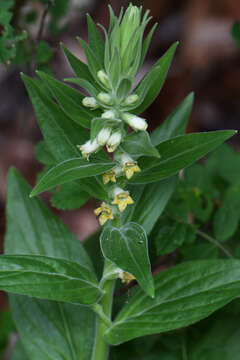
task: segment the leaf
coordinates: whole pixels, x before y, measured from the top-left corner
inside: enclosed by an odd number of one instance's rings
[[[225,241],[231,237],[236,232],[240,218],[240,182],[238,181],[237,183],[229,187],[226,191],[221,205],[214,215],[213,225],[214,235],[219,241]]]
[[[154,130],[150,135],[152,143],[155,146],[159,145],[163,141],[167,140],[173,137],[184,134],[192,109],[194,98],[194,94],[190,93],[176,108],[161,125]]]
[[[192,244],[189,246],[183,246],[180,250],[183,256],[183,261],[199,260],[208,259],[217,259],[219,254],[218,247],[215,246],[217,245],[206,243],[200,243],[198,244]]]
[[[60,189],[56,190],[51,198],[51,203],[55,208],[63,210],[71,210],[79,208],[88,201],[89,197],[88,193],[82,190],[82,187],[80,183],[76,182],[69,182],[71,183],[67,183],[60,186]]]
[[[124,271],[131,273],[135,277],[139,284],[149,296],[154,297],[154,286],[151,274],[150,262],[148,254],[148,245],[146,233],[142,227],[135,223],[131,222],[123,226],[119,229],[111,226],[104,228],[100,238],[101,247],[104,257],[111,261]]]
[[[64,52],[66,57],[67,57],[68,61],[76,75],[77,75],[77,77],[85,79],[92,83],[94,83],[94,79],[89,71],[88,66],[79,59],[68,50],[62,42],[61,45],[61,46]]]
[[[57,162],[56,161],[54,157],[50,151],[46,142],[47,141],[40,141],[35,147],[34,151],[35,153],[36,158],[42,163],[46,165],[53,165]]]
[[[88,269],[76,263],[61,259],[46,256],[14,255],[2,255],[0,258],[0,289],[12,293],[31,296],[36,298],[69,302],[74,302],[82,304],[92,304],[98,301],[101,295],[101,291],[98,286],[96,279]]]
[[[147,234],[149,234],[157,220],[161,215],[174,191],[177,181],[176,177],[171,177],[170,179],[164,180],[159,181],[153,184],[145,185],[137,194],[136,198],[134,196],[134,204],[130,207],[127,214],[125,215],[126,210],[122,216],[126,215],[125,221],[126,222],[132,221],[140,224],[145,230]]]
[[[157,149],[161,155],[160,160],[152,159],[147,159],[143,158],[139,159],[138,164],[143,171],[132,178],[131,183],[148,183],[163,179],[176,173],[182,169],[190,165],[213,149],[224,141],[235,134],[236,132],[232,130],[228,130],[224,131],[219,131],[203,133],[196,133],[180,136],[163,142],[158,145]],[[151,170],[144,170],[149,169]]]
[[[164,83],[165,79],[176,49],[178,43],[174,43],[169,49],[152,68],[146,75],[134,91],[138,96],[139,94],[139,99],[137,103],[133,105],[134,113],[139,114],[143,112],[147,108],[148,108],[155,99],[159,93]]]
[[[88,46],[85,41],[77,37],[77,39],[81,45],[86,57],[88,65],[89,70],[92,76],[96,81],[97,79],[97,72],[103,68],[102,64],[99,61],[92,49],[88,47]]]
[[[133,157],[137,158],[141,156],[148,156],[160,158],[160,156],[161,156],[157,150],[152,144],[149,135],[146,131],[143,131],[139,132],[133,132],[129,135],[124,138],[124,140],[121,144],[122,148]]]
[[[194,323],[206,317],[232,300],[240,294],[240,261],[236,260],[202,260],[204,261],[187,262],[165,271],[155,276],[155,283],[156,295],[154,299],[150,298],[139,288],[134,295],[122,310],[114,321],[112,325],[105,333],[105,337],[110,344],[116,345],[137,337],[174,330]]]
[[[30,298],[18,295],[10,295],[11,309],[22,343],[29,359],[34,360],[54,360],[63,358],[71,360],[79,359],[90,360],[93,346],[95,327],[95,314],[83,306]],[[82,245],[63,223],[46,208],[39,199],[29,199],[30,188],[19,174],[12,169],[9,175],[9,187],[7,199],[7,231],[5,241],[5,254],[25,254],[50,256],[75,262],[93,271],[92,265]]]
[[[102,64],[102,69],[104,66],[104,44],[102,39],[98,31],[94,22],[89,14],[87,14],[88,30],[89,42],[89,46],[92,51],[93,49],[94,55],[95,53],[97,57],[99,62]]]
[[[41,64],[45,64],[46,63],[51,59],[53,55],[53,51],[47,42],[41,41],[40,41],[37,48],[36,55],[36,62]]]
[[[127,97],[131,89],[132,85],[132,81],[130,77],[123,77],[121,80],[117,89],[117,98],[120,99],[124,99],[122,98]]]
[[[239,49],[240,49],[240,21],[235,21],[233,25],[232,24],[231,33],[233,38],[235,42],[236,47]]]
[[[10,360],[27,360],[27,358],[24,348],[19,340],[18,340],[14,347],[13,351],[12,351]]]
[[[109,67],[109,73],[111,81],[113,88],[117,88],[117,84],[118,85],[121,73],[121,58],[118,50],[115,46],[114,51]]]
[[[52,77],[43,72],[37,71],[37,75],[46,83],[52,95],[58,102],[67,116],[68,116],[74,121],[82,126],[86,128],[90,128],[91,124],[91,120],[94,115],[88,110],[82,106],[82,100],[84,97],[80,92],[73,88],[61,82],[56,80]]]
[[[67,117],[61,109],[43,93],[42,89],[38,86],[36,81],[22,74],[23,79],[33,104],[39,124],[47,145],[57,161],[59,162],[75,156],[75,157],[80,155],[76,147],[79,143],[83,143],[89,138],[87,131]]]
[[[140,67],[141,67],[143,63],[147,53],[149,46],[150,45],[153,34],[158,24],[156,23],[155,23],[150,31],[147,36],[143,43],[142,47],[142,51],[141,58]]]
[[[40,180],[36,185],[32,191],[30,195],[31,197],[36,195],[42,192],[50,189],[56,186],[72,181],[79,179],[98,175],[103,173],[109,170],[116,164],[112,162],[104,163],[90,162],[84,159],[80,158],[74,158],[65,161],[58,164],[54,167],[49,170]]]

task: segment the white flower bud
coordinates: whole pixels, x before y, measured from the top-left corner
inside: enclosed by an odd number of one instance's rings
[[[120,131],[117,131],[113,133],[110,137],[107,142],[107,148],[108,152],[114,152],[116,148],[117,148],[121,141],[122,136]]]
[[[108,75],[106,73],[104,70],[101,70],[97,72],[97,76],[99,80],[100,80],[102,84],[106,86],[107,88],[111,88],[111,87]]]
[[[129,126],[133,128],[134,130],[138,130],[143,131],[147,129],[148,125],[145,119],[139,117],[135,115],[128,113],[124,113],[122,116],[122,118],[125,122],[129,124]]]
[[[140,97],[136,94],[132,94],[130,95],[124,100],[123,105],[131,105],[135,103],[139,98]]]
[[[111,133],[111,129],[109,128],[102,128],[98,134],[97,137],[97,141],[100,146],[104,146],[110,137]]]
[[[82,104],[86,107],[94,109],[98,108],[99,106],[95,98],[93,97],[84,97],[82,101]]]
[[[101,92],[97,95],[97,97],[102,103],[107,105],[111,105],[113,104],[113,100],[111,96],[107,93]]]
[[[108,119],[112,119],[116,118],[116,112],[113,110],[108,110],[104,112],[103,113],[101,116],[103,118]]]
[[[86,158],[88,158],[89,155],[94,152],[99,148],[99,145],[96,139],[96,138],[92,141],[90,140],[85,143],[85,144],[76,146],[80,149],[81,153],[82,151],[82,156]]]

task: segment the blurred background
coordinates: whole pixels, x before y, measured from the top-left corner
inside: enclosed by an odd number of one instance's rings
[[[184,97],[191,91],[195,91],[195,105],[188,128],[189,132],[223,129],[238,129],[240,114],[240,22],[240,2],[236,0],[141,0],[131,2],[150,10],[152,18],[149,28],[155,21],[159,24],[153,38],[149,53],[139,76],[142,77],[168,48],[175,41],[181,41],[163,89],[153,104],[143,115],[148,121],[150,130],[159,125]],[[2,252],[5,227],[5,215],[6,177],[10,166],[16,166],[32,186],[35,182],[37,173],[42,168],[34,156],[34,146],[42,137],[29,99],[19,75],[21,70],[31,76],[36,68],[52,73],[59,79],[72,76],[71,70],[58,44],[61,40],[76,56],[84,60],[84,56],[76,39],[78,35],[87,41],[86,13],[90,13],[95,22],[108,26],[108,3],[118,15],[121,6],[127,6],[130,1],[118,0],[107,1],[91,0],[60,0],[52,1],[5,0],[0,2],[0,207],[0,246]],[[98,224],[92,212],[96,204],[91,200],[80,210],[65,212],[54,210],[81,241],[96,229]],[[0,298],[0,310],[7,308],[7,299],[2,292]],[[231,142],[237,150],[240,144],[236,135]],[[43,199],[48,202],[47,194]],[[0,347],[2,341],[0,331]]]

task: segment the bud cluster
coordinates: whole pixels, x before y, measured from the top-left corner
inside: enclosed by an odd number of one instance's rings
[[[142,18],[142,8],[137,7],[130,4],[123,17],[116,18],[110,11],[111,21],[111,25],[108,32],[105,33],[107,40],[105,45],[104,68],[98,70],[96,73],[95,81],[100,89],[90,96],[83,98],[82,105],[94,111],[97,109],[102,111],[100,117],[94,119],[94,124],[99,132],[94,131],[94,139],[88,141],[84,144],[78,146],[83,156],[88,159],[90,155],[105,147],[108,153],[114,153],[114,160],[118,163],[115,167],[103,175],[102,179],[104,185],[108,187],[109,203],[102,203],[100,207],[95,210],[95,214],[99,217],[99,221],[101,225],[123,212],[127,206],[134,202],[128,191],[127,191],[118,186],[118,178],[124,178],[128,180],[136,173],[141,171],[138,164],[130,155],[123,152],[120,146],[124,141],[128,131],[128,127],[135,131],[146,131],[148,125],[145,119],[131,113],[131,110],[139,106],[141,100],[137,92],[130,92],[134,83],[136,73],[141,65],[141,56],[143,49],[143,36],[146,26],[150,19],[147,11]]]

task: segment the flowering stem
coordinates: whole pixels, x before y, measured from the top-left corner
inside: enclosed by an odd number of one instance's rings
[[[101,313],[96,318],[96,325],[95,342],[91,360],[107,360],[109,355],[109,344],[105,341],[104,336],[105,332],[109,326],[111,319],[112,304],[114,287],[115,285],[115,280],[108,280],[103,284],[102,289],[105,293],[100,302],[99,303],[99,308],[101,308]],[[105,268],[107,265],[107,261],[105,261]],[[108,321],[105,320],[108,319]]]

